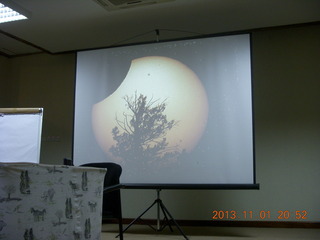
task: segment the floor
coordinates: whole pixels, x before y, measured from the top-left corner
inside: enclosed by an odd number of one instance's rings
[[[304,228],[270,228],[236,227],[181,227],[188,239],[193,240],[207,240],[211,239],[222,240],[247,240],[262,239],[266,240],[295,239],[318,240],[320,239],[320,229]],[[155,231],[148,226],[144,225],[132,225],[124,234],[124,240],[138,240],[142,239],[155,240],[181,240],[186,239],[180,233],[177,228],[174,228],[172,232],[167,228],[160,232]],[[102,235],[101,240],[118,239],[116,238],[117,232],[117,225],[109,224],[104,224],[102,227]]]

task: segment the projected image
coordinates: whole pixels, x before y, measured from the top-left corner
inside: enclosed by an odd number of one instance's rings
[[[92,117],[93,127],[95,136],[100,146],[109,157],[120,163],[125,162],[131,168],[149,168],[145,165],[164,166],[176,161],[183,152],[190,152],[198,142],[205,128],[208,114],[208,105],[206,93],[199,79],[192,70],[180,62],[171,58],[156,56],[149,56],[133,60],[128,73],[125,79],[115,92],[105,99],[93,106]]]
[[[254,163],[250,47],[250,35],[239,35],[225,36],[108,48],[81,52],[77,53],[77,61],[73,158],[76,165],[92,162],[114,162],[120,164],[122,168],[121,183],[140,184],[202,184],[254,184]]]

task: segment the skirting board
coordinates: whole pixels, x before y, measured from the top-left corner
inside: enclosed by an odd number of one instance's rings
[[[208,226],[217,227],[255,227],[260,228],[258,227],[283,228],[320,228],[320,222],[306,222],[278,221],[223,221],[219,221],[199,220],[176,220],[180,226],[189,226],[210,227]],[[135,224],[146,225],[156,225],[156,219],[144,219],[136,222]],[[103,223],[117,223],[117,219],[103,219]],[[129,224],[135,219],[128,218],[123,218],[123,224]]]

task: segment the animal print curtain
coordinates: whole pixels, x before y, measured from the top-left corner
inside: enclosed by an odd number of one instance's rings
[[[66,166],[62,165],[50,165],[27,163],[0,163],[0,239],[18,239],[27,240],[50,239],[82,240],[83,239],[100,239],[101,228],[102,202],[103,182],[106,170],[102,169]]]

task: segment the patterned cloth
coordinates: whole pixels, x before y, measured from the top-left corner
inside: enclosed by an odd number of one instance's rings
[[[66,166],[62,165],[49,165],[29,163],[0,163],[0,239],[13,240],[21,239],[24,240],[53,240],[57,239],[76,240],[89,239],[96,240],[100,239],[102,215],[102,206],[103,180],[107,169]]]

